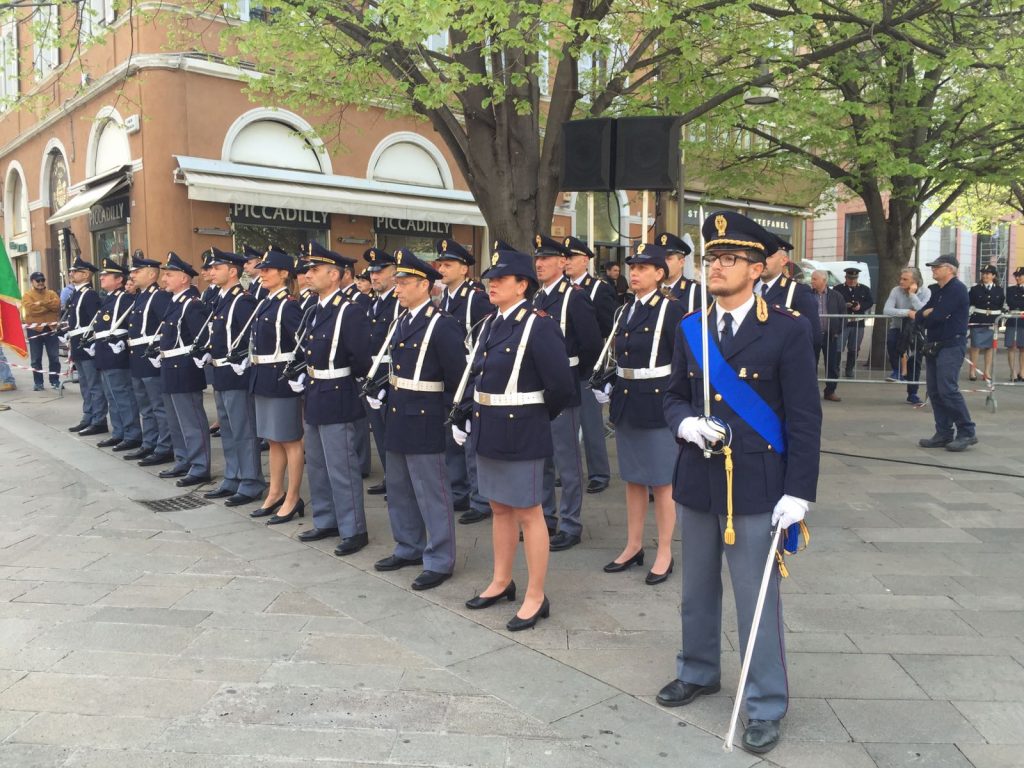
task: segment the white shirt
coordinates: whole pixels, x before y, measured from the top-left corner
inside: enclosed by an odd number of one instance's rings
[[[558,285],[562,278],[559,278],[555,280],[549,285],[545,285],[542,289],[547,295],[550,295],[554,288]]]
[[[427,299],[420,305],[415,308],[407,310],[406,321],[410,323],[424,307],[431,303],[429,299]]]
[[[581,285],[583,281],[587,276],[586,271],[577,278],[571,279],[571,282],[576,285]]]
[[[732,331],[734,337],[755,302],[755,298],[752,294],[743,304],[736,308],[728,311],[732,318]],[[716,324],[720,339],[724,326],[723,316],[727,311],[716,303]]]
[[[634,310],[639,306],[645,305],[648,301],[658,290],[652,290],[643,296],[636,298],[630,307],[627,319],[627,322],[632,319]]]
[[[503,312],[498,313],[502,318],[506,320],[521,306],[526,302],[524,300],[511,307],[507,310]]]
[[[664,283],[666,291],[671,291],[675,289],[683,278],[683,275],[680,275],[676,280],[670,283]]]
[[[775,283],[782,277],[781,273],[772,279],[767,281],[761,281],[755,292],[758,296],[763,296],[774,287]]]
[[[323,298],[318,301],[318,305],[325,308],[330,301],[336,294],[340,293],[340,289],[334,291],[325,298]]]
[[[445,287],[446,296],[450,298],[454,298],[459,290],[468,282],[464,280],[453,288]]]

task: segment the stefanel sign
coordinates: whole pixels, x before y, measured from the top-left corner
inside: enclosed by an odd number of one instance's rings
[[[451,237],[451,223],[446,223],[410,220],[384,217],[374,217],[374,230],[376,234],[393,235],[424,236]]]
[[[327,228],[330,214],[326,212],[314,211],[236,203],[229,205],[231,222],[238,224],[249,224],[269,226],[299,226]]]
[[[120,227],[126,225],[130,215],[129,196],[123,196],[102,201],[92,206],[89,211],[89,231],[97,231]]]

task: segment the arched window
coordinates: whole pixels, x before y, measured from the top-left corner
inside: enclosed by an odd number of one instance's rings
[[[25,182],[19,167],[12,165],[8,172],[4,198],[4,207],[6,235],[7,240],[15,238],[27,237],[29,229],[29,217],[27,193]]]
[[[94,148],[93,159],[93,167],[89,175],[94,176],[131,164],[131,153],[126,131],[120,121],[109,117],[103,121],[97,131]]]
[[[252,122],[242,128],[234,137],[231,143],[227,159],[235,163],[263,166],[320,173],[324,172],[319,153],[312,143],[292,126],[280,121],[267,119]]]
[[[451,190],[453,186],[451,173],[440,151],[427,140],[416,134],[402,132],[391,135],[383,140],[374,151],[369,161],[367,178],[375,181]]]

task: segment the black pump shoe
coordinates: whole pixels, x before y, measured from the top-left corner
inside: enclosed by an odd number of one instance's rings
[[[545,596],[541,606],[535,614],[528,618],[521,618],[516,616],[508,622],[507,627],[508,631],[514,632],[532,628],[538,623],[539,619],[549,617],[550,609],[549,599]]]
[[[493,596],[485,597],[478,595],[465,602],[466,607],[474,610],[486,608],[495,604],[504,598],[511,602],[515,600],[516,594],[516,586],[513,580],[509,584],[501,593]]]
[[[276,514],[268,519],[266,525],[271,525],[280,524],[292,521],[296,516],[300,517],[304,517],[304,501],[300,498],[289,513],[285,515]]]
[[[647,575],[644,582],[648,585],[654,585],[662,583],[667,580],[668,576],[673,572],[674,566],[674,557],[670,562],[668,569],[664,573],[658,574],[651,570]]]
[[[642,566],[644,562],[645,556],[644,550],[640,549],[636,554],[624,562],[619,562],[613,561],[604,566],[603,570],[607,573],[614,573],[621,572],[629,568],[634,564]]]
[[[269,507],[260,507],[250,513],[250,517],[253,518],[265,517],[274,513],[279,509],[284,502],[286,496],[282,495],[279,500]]]

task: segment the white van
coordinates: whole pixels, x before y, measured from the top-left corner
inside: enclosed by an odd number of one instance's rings
[[[849,268],[857,268],[861,270],[859,276],[859,283],[871,289],[871,276],[867,263],[858,261],[821,261],[809,259],[799,262],[799,267],[804,271],[803,280],[809,284],[812,271],[821,269],[829,273],[829,287],[845,283],[845,270]]]

